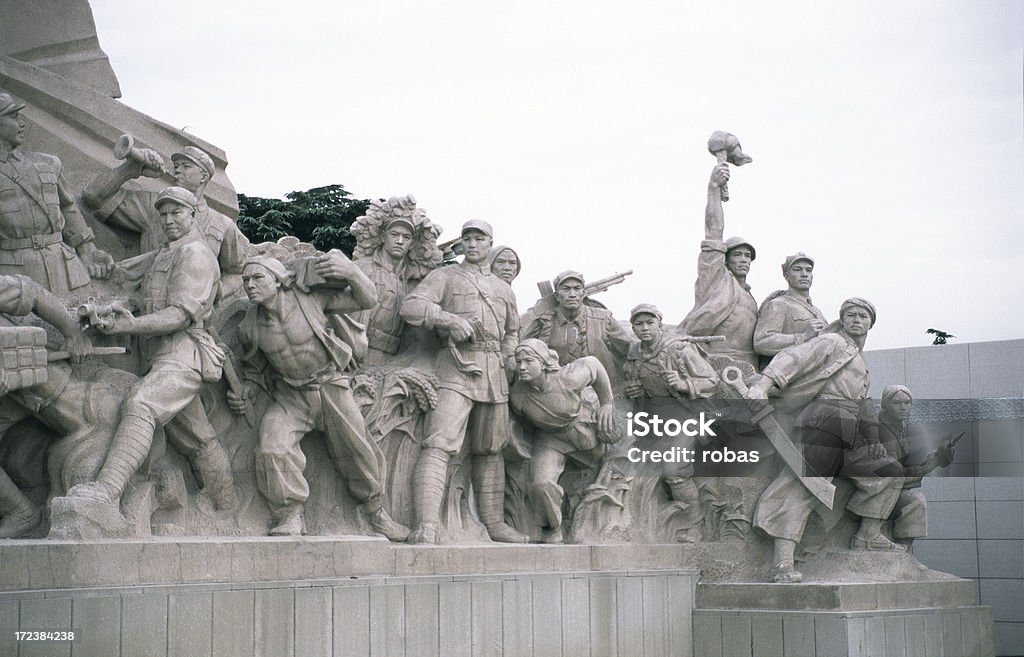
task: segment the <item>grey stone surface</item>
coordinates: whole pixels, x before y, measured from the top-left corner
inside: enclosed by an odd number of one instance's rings
[[[254,613],[256,592],[252,590],[240,591],[213,591],[213,654],[217,657],[247,657],[255,654],[255,622]]]
[[[404,624],[406,632],[406,654],[427,657],[439,657],[438,636],[440,621],[438,586],[436,582],[406,585],[405,593],[405,615]]]
[[[513,655],[533,655],[533,596],[532,592],[533,580],[529,579],[502,580],[502,602],[503,622],[502,627],[505,651]]]
[[[977,461],[987,463],[1021,462],[1024,458],[1024,431],[1020,420],[1012,419],[994,419],[977,422],[978,437],[977,435],[978,450]]]
[[[122,616],[121,657],[152,657],[152,645],[167,645],[168,632],[167,623],[169,616],[169,601],[167,595],[153,594],[138,594],[122,596]]]
[[[617,582],[616,595],[616,602],[618,613],[618,625],[617,629],[618,651],[621,656],[634,654],[641,651],[644,644],[643,587],[643,582],[641,578],[619,578]]]
[[[922,482],[922,489],[928,500],[930,509],[933,503],[941,501],[966,501],[975,499],[976,486],[980,486],[983,480],[970,477],[926,477]]]
[[[1006,540],[995,539],[991,540],[978,540],[978,549],[979,575],[984,578],[1007,578],[1024,579],[1024,540]]]
[[[927,653],[926,623],[924,616],[905,616],[906,653],[907,657],[926,657]]]
[[[901,384],[906,386],[907,376],[906,355],[907,349],[889,349],[883,350],[864,351],[864,357],[869,369],[871,377],[869,395],[876,400],[880,399],[882,391],[887,385]]]
[[[1012,477],[985,477],[976,480],[975,489],[975,495],[978,500],[1017,501],[1024,501],[1024,478]]]
[[[810,617],[791,616],[785,615],[782,620],[784,650],[782,654],[786,657],[797,657],[801,655],[813,654],[815,649],[815,640],[814,619]],[[725,627],[723,623],[723,636]]]
[[[858,611],[864,610],[914,608],[945,605],[958,606],[975,604],[973,584],[969,581],[954,578],[947,581],[868,583],[827,583],[778,585],[772,584],[697,584],[697,606],[701,609],[720,609]]]
[[[1024,388],[1024,372],[1018,367],[1007,367],[1008,363],[1018,363],[1024,360],[1024,341],[1012,340],[975,343],[967,344],[970,354],[970,372],[971,396],[978,398],[1020,397]]]
[[[19,630],[39,631],[72,630],[71,620],[72,602],[70,598],[47,598],[45,599],[27,600],[22,603]],[[25,641],[18,646],[20,655],[31,657],[64,657],[71,654],[71,642]]]
[[[695,595],[694,581],[686,578],[672,578],[666,584],[667,591],[668,629],[668,657],[693,657],[693,636],[691,624],[681,620],[691,616]],[[595,581],[591,580],[593,589]]]
[[[370,653],[370,629],[369,588],[360,586],[333,587],[333,623],[334,653],[336,657],[364,657]]]
[[[993,623],[993,630],[995,650],[995,655],[1012,655],[1016,657],[1024,652],[1021,647],[1024,646],[1024,623],[997,622]]]
[[[915,557],[930,568],[958,576],[967,578],[978,577],[979,560],[978,558],[979,542],[971,539],[920,539],[915,544]]]
[[[1021,512],[1024,508],[1024,503],[1011,501],[985,501],[977,501],[977,534],[979,539],[1024,539],[1024,516]]]
[[[562,657],[562,616],[563,610],[561,582],[557,578],[540,577],[533,579],[533,617],[534,649],[536,656],[557,657]]]
[[[885,631],[886,653],[894,657],[906,657],[906,645],[907,643],[905,625],[905,618],[901,616],[892,616],[884,619],[885,627]]]
[[[332,637],[331,626],[323,620],[331,617],[333,600],[330,589],[319,587],[315,588],[299,588],[295,590],[295,657],[314,657],[331,654],[332,646]]]
[[[592,652],[590,632],[591,625],[590,588],[591,579],[565,579],[561,580],[562,590],[561,626],[562,642],[562,655],[568,655],[578,654],[585,655]],[[658,628],[651,627],[652,633],[658,633]],[[663,641],[665,635],[663,631],[658,637]]]
[[[168,600],[168,612],[167,619],[168,635],[167,639],[168,653],[169,657],[210,657],[212,649],[212,594],[207,592],[195,593],[170,593]]]
[[[760,614],[752,617],[751,627],[752,643],[752,654],[757,655],[781,655],[783,651],[783,631],[781,615],[774,615]]]
[[[439,591],[439,605],[444,618],[447,622],[442,623],[439,636],[440,654],[455,657],[468,657],[472,656],[471,593],[471,584],[467,582],[449,582],[440,584]]]
[[[975,504],[973,500],[966,501],[929,502],[928,512],[929,535],[939,537],[950,539],[972,539],[978,537],[978,532],[975,521]]]
[[[722,620],[718,615],[701,613],[700,611],[695,611],[693,618],[694,644],[694,656],[699,657],[724,657],[723,646]],[[780,620],[780,634],[781,632],[781,618]]]
[[[16,601],[9,601],[5,600],[0,602],[0,654],[11,655],[17,655],[18,645],[15,633],[19,628],[19,603]]]
[[[288,589],[261,589],[255,591],[254,629],[256,653],[269,656],[294,657],[294,635],[295,591]]]
[[[970,366],[968,355],[968,344],[949,344],[939,349],[927,347],[905,349],[907,376],[906,384],[914,393],[915,399],[967,399],[971,397]]]
[[[116,597],[98,597],[80,598],[72,600],[72,629],[76,631],[76,640],[71,655],[118,655],[120,651],[120,642],[121,600]]]
[[[474,657],[501,657],[502,651],[502,637],[503,627],[494,620],[501,617],[502,609],[502,583],[498,581],[479,581],[471,583],[472,609],[471,613],[472,631],[472,645]],[[573,580],[563,580],[564,584]]]
[[[992,607],[994,620],[1001,621],[1024,622],[1024,580],[1016,579],[981,579],[980,584],[980,603]]]
[[[400,657],[406,654],[405,606],[404,586],[391,584],[370,587],[369,611],[370,615],[370,655],[374,657]]]
[[[616,579],[606,577],[591,579],[589,589],[589,604],[590,608],[589,625],[591,652],[592,657],[618,657],[617,624]],[[674,644],[678,638],[672,637],[670,641]]]
[[[747,616],[723,616],[721,628],[722,636],[722,653],[731,657],[753,657],[752,650],[752,637],[751,618]]]

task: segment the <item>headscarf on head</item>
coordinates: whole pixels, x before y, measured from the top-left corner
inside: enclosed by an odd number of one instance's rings
[[[285,265],[275,258],[261,255],[257,255],[248,257],[243,267],[252,264],[258,265],[268,270],[282,286],[286,287],[290,286],[294,278],[293,273],[287,269]]]
[[[529,338],[521,341],[515,349],[515,354],[518,355],[520,351],[526,351],[531,353],[541,361],[544,367],[545,371],[558,371],[560,368],[558,356],[557,352],[549,348],[547,344],[538,339],[533,338]]]
[[[871,318],[871,327],[873,327],[876,321],[876,309],[872,303],[862,298],[853,297],[845,300],[842,304],[840,310],[840,320],[847,309],[851,307],[859,307],[867,310]]]
[[[909,399],[913,400],[913,395],[907,386],[895,384],[897,385],[888,385],[883,391],[881,397],[882,404],[888,403],[897,394],[902,392],[907,395]]]
[[[521,270],[521,260],[516,251],[510,247],[502,245],[491,247],[487,257],[487,264],[488,270],[491,270],[498,256],[505,251],[509,251],[516,257],[516,270],[513,279],[518,276]]]

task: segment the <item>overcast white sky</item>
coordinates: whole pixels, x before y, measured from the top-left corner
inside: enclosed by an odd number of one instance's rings
[[[928,326],[951,331],[962,342],[1024,337],[1024,99],[1024,4],[1017,0],[986,2],[677,2],[438,1],[278,2],[93,0],[98,35],[120,81],[125,103],[216,144],[229,155],[228,174],[240,193],[269,197],[337,182],[362,199],[411,193],[450,239],[468,217],[492,222],[497,242],[516,247],[525,265],[515,287],[521,310],[537,299],[535,282],[572,267],[594,279],[632,267],[636,274],[600,297],[621,318],[638,302],[655,302],[674,323],[691,308],[708,175],[714,162],[705,145],[712,130],[733,131],[755,162],[733,171],[725,232],[745,236],[759,251],[748,280],[758,301],[784,285],[779,267],[785,255],[802,249],[817,259],[812,299],[833,320],[844,297],[861,296],[876,302],[879,315],[868,349],[929,345]]]

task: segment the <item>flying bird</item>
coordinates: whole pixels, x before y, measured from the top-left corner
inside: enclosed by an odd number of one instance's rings
[[[952,338],[957,337],[939,329],[929,328],[926,333],[935,335],[935,338],[932,344],[935,345],[942,345],[947,343],[947,339]]]

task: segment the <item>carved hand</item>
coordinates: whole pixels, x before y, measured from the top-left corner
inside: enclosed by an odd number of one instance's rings
[[[458,343],[467,341],[473,334],[473,329],[471,324],[463,318],[453,314],[448,321],[446,327],[449,331],[452,338]]]
[[[351,260],[341,252],[337,250],[333,250],[328,253],[318,256],[316,264],[316,272],[325,279],[333,280],[346,279],[350,278],[357,267]]]
[[[637,399],[643,397],[643,387],[641,383],[637,381],[626,383],[625,392],[628,399]]]
[[[614,434],[614,424],[613,420],[614,412],[614,407],[612,403],[600,405],[597,414],[597,424],[599,433],[608,436]]]
[[[689,390],[681,376],[675,370],[665,370],[663,374],[668,385],[674,390],[678,392],[688,392]]]
[[[92,350],[92,345],[90,340],[83,332],[79,331],[77,333],[67,338],[64,344],[64,348],[70,355],[70,359],[73,364],[80,364],[89,355]]]
[[[714,166],[708,186],[720,188],[728,182],[731,174],[729,166],[727,163],[721,163]]]
[[[99,249],[94,249],[82,257],[85,262],[89,275],[94,279],[105,279],[109,277],[114,268],[115,264],[111,255],[104,251]]]
[[[159,178],[165,174],[165,164],[161,155],[152,149],[139,149],[140,154],[144,156],[144,160],[141,163],[142,167],[141,171],[141,175],[154,178]]]
[[[255,394],[253,386],[245,383],[241,394],[235,392],[229,388],[226,392],[226,397],[230,410],[236,414],[240,415],[244,415]]]

